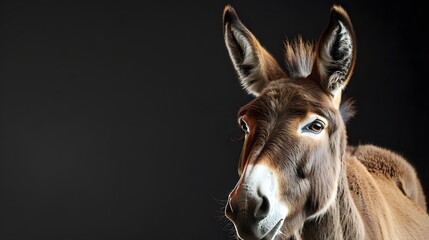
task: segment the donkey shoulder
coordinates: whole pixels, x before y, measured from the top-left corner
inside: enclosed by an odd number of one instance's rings
[[[368,172],[374,175],[381,175],[395,182],[397,187],[403,192],[403,194],[415,202],[426,211],[426,201],[422,186],[419,180],[416,172],[413,166],[404,158],[397,153],[390,150],[369,144],[365,145],[351,146],[347,147],[347,155],[350,157],[354,157],[365,166]]]

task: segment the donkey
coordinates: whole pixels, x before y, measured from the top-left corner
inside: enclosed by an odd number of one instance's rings
[[[247,240],[300,239],[429,239],[429,218],[422,186],[412,165],[397,153],[374,145],[347,146],[345,121],[353,115],[353,107],[350,101],[341,101],[341,94],[351,77],[355,63],[356,53],[355,35],[349,16],[341,6],[334,5],[331,10],[329,24],[316,44],[308,43],[299,38],[285,43],[285,71],[243,24],[232,7],[227,4],[223,15],[224,37],[228,52],[243,88],[256,97],[238,111],[238,122],[245,134],[244,142],[238,166],[239,180],[229,195],[225,209],[225,215],[234,225],[238,238]]]

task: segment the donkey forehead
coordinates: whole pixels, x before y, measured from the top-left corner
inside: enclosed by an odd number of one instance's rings
[[[309,111],[323,116],[329,120],[335,112],[335,110],[331,103],[329,95],[313,82],[306,79],[293,80],[289,79],[280,79],[282,80],[272,81],[262,94],[246,105],[240,110],[239,115],[249,114],[254,117],[259,118],[278,116],[293,116],[297,117],[306,115]]]

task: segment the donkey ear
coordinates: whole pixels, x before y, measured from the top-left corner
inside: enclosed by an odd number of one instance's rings
[[[235,69],[241,82],[241,84],[246,91],[256,96],[260,94],[270,81],[282,78],[286,76],[284,72],[280,67],[277,62],[261,45],[255,37],[242,23],[238,17],[234,9],[229,5],[225,7],[223,16],[224,36],[226,46]]]
[[[349,16],[343,8],[339,6],[333,6],[331,12],[330,23],[318,42],[315,65],[312,74],[319,77],[315,79],[320,79],[321,86],[335,97],[338,95],[341,96],[341,91],[347,84],[352,74],[354,68],[356,55],[356,43],[353,28]]]

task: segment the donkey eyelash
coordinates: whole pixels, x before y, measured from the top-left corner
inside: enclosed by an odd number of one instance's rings
[[[318,119],[316,119],[302,127],[301,132],[308,132],[318,134],[322,132],[325,128],[326,124],[322,120],[317,118]]]
[[[319,133],[324,129],[324,125],[322,121],[318,120],[316,120],[306,126],[306,129],[315,133]]]

